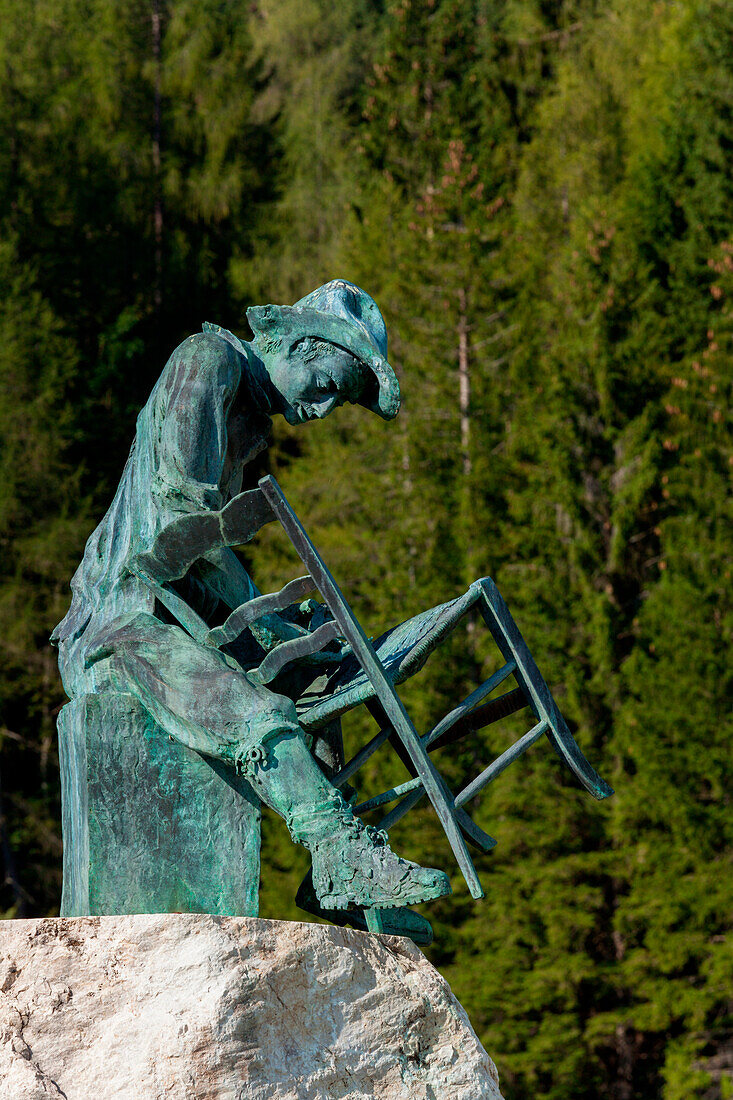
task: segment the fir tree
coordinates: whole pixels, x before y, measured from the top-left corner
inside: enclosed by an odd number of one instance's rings
[[[11,239],[0,245],[0,285],[3,307],[0,319],[0,640],[0,839],[4,869],[0,907],[9,917],[48,912],[58,906],[60,841],[55,715],[62,700],[53,654],[48,645],[48,635],[65,607],[69,570],[73,570],[80,509],[73,496],[79,480],[69,468],[67,455],[73,424],[63,391],[77,364],[74,346],[64,337],[60,323],[37,289],[32,271],[20,264]]]

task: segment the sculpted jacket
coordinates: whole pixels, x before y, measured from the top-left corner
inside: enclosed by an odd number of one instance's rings
[[[165,620],[166,615],[149,587],[127,567],[136,555],[150,551],[159,532],[183,513],[219,510],[241,490],[244,466],[265,449],[271,426],[268,400],[251,369],[246,348],[233,334],[208,324],[202,333],[188,338],[174,351],[137,419],[136,434],[114,500],[86,545],[84,557],[72,580],[72,603],[66,616],[53,632],[52,641],[59,646],[59,664],[66,692],[72,697],[93,690],[88,674],[95,650],[103,645],[105,637],[142,613]],[[259,593],[232,550],[220,549],[192,568],[178,590],[205,620],[220,601],[221,584],[211,583],[216,574],[234,593],[233,603],[243,603]]]

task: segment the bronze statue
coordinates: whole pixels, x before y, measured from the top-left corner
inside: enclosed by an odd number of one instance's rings
[[[391,851],[385,831],[365,825],[360,815],[399,797],[410,806],[426,792],[435,804],[474,897],[482,894],[463,836],[487,850],[494,842],[474,826],[461,806],[543,732],[596,797],[611,793],[580,754],[491,581],[477,582],[465,596],[426,613],[371,646],[273,479],[242,492],[247,465],[266,448],[272,415],[281,414],[293,425],[322,418],[346,402],[360,404],[389,421],[400,409],[399,383],[387,359],[387,332],[377,305],[363,290],[344,280],[333,280],[291,306],[252,307],[247,314],[255,338],[249,343],[212,324],[185,341],[171,356],[137,420],[137,432],[115,498],[91,538],[72,582],[73,604],[53,634],[69,704],[60,715],[65,849],[63,914],[186,909],[256,916],[259,857],[259,800],[272,807],[286,822],[292,838],[311,852],[312,873],[298,895],[302,907],[334,919],[429,939],[428,922],[404,908],[451,892],[445,872],[412,864]],[[508,663],[421,742],[392,686],[417,669],[450,628],[472,607],[478,605]],[[475,716],[478,705],[510,673],[518,683],[511,709],[531,705],[539,721],[515,753],[452,800],[426,754]],[[339,715],[353,702],[368,701],[390,739],[414,777],[409,783],[354,808],[340,742]],[[261,595],[233,548],[277,516],[310,570],[304,585],[292,581],[277,598]],[[325,603],[297,598],[316,587]]]

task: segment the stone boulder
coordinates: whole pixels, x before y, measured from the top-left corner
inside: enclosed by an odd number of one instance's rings
[[[0,924],[0,1100],[100,1100],[103,1096],[127,1100],[388,1100],[501,1100],[496,1070],[447,984],[410,941],[321,925],[195,914],[166,914],[7,921]]]

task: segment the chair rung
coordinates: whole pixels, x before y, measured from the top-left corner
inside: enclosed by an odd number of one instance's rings
[[[218,648],[236,639],[248,625],[266,614],[280,611],[302,598],[309,592],[314,590],[315,586],[310,574],[291,581],[277,592],[259,596],[241,605],[232,612],[223,624],[210,630],[205,640],[208,645]]]
[[[512,673],[516,670],[516,661],[511,659],[473,692],[457,707],[442,719],[422,740],[427,748],[474,708],[483,699],[488,695]]]
[[[456,796],[454,804],[456,808],[460,807],[470,800],[520,756],[545,733],[548,727],[548,721],[544,719],[538,723],[526,734],[511,746],[495,760],[477,777]]]
[[[358,805],[354,809],[354,813],[359,814],[365,813],[378,807],[389,803],[395,801],[404,795],[423,787],[422,779],[418,776],[411,780],[378,795]]]
[[[462,807],[456,810],[456,819],[462,831],[467,838],[482,851],[487,852],[493,849],[497,845],[497,841],[478,826],[473,821]]]
[[[489,702],[476,707],[457,721],[443,734],[430,744],[429,749],[431,753],[463,739],[519,710],[526,708],[529,704],[521,688],[516,688],[490,700]]]
[[[420,787],[416,787],[405,796],[396,807],[379,822],[378,829],[387,831],[407,813],[414,806],[419,802],[426,792]]]
[[[388,738],[393,733],[392,725],[386,725],[348,762],[341,768],[331,781],[333,785],[339,788],[357,771],[361,768],[366,761]]]
[[[314,632],[292,640],[282,643],[268,653],[256,671],[256,676],[260,683],[267,684],[276,677],[283,667],[292,661],[322,650],[327,644],[339,635],[339,625],[332,620],[322,625]]]
[[[231,546],[241,545],[250,541],[264,525],[273,521],[276,517],[262,489],[258,487],[235,496],[221,511],[220,522],[224,545]]]

